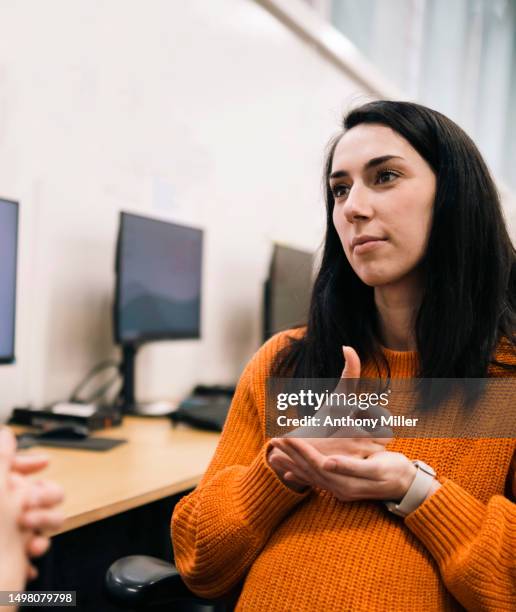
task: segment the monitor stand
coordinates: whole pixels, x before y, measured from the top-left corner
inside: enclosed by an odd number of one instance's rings
[[[140,416],[156,417],[159,416],[166,416],[175,411],[177,407],[177,402],[163,401],[154,401],[156,402],[140,403],[133,407],[133,411],[126,414],[132,414]]]
[[[119,405],[123,414],[136,414],[137,406],[135,399],[135,360],[137,349],[136,344],[122,344],[122,361],[120,365],[120,372],[122,379],[122,386],[119,397]]]
[[[138,346],[134,344],[124,344],[122,347],[122,361],[120,367],[120,371],[122,378],[122,386],[119,397],[119,405],[123,415],[150,416],[164,416],[169,414],[177,408],[177,403],[166,401],[159,401],[144,403],[137,403],[135,396],[135,362]]]

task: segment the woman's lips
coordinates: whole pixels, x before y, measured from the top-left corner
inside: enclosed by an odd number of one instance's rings
[[[353,250],[353,253],[357,255],[369,252],[381,246],[387,239],[373,239],[366,242],[356,245]]]

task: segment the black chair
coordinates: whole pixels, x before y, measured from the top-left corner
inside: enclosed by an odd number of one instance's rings
[[[115,606],[128,610],[140,610],[144,609],[157,610],[161,607],[170,610],[172,604],[186,601],[207,606],[212,606],[216,612],[225,612],[231,610],[233,606],[229,599],[207,599],[197,596],[188,589],[175,566],[168,562],[153,557],[140,555],[134,555],[119,559],[111,565],[107,572],[105,580],[105,586],[108,598]]]

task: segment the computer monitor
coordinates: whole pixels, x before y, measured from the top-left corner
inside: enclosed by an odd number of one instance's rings
[[[18,221],[18,203],[10,200],[0,199],[0,364],[13,363],[15,358],[15,317],[16,295],[17,247]]]
[[[263,336],[265,340],[278,332],[307,322],[309,308],[313,283],[313,275],[314,257],[312,253],[283,245],[275,244],[270,265],[269,274],[264,286],[264,299]]]
[[[199,338],[201,334],[201,296],[203,232],[199,229],[138,215],[122,212],[120,218],[116,263],[116,282],[114,316],[114,331],[115,341],[122,346],[123,354],[122,370],[123,384],[121,399],[126,412],[137,411],[134,393],[134,360],[137,349],[141,344],[159,340]]]

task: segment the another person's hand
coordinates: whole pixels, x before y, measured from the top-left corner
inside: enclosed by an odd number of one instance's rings
[[[23,493],[23,504],[18,523],[20,528],[27,532],[26,547],[26,552],[29,557],[34,558],[43,555],[50,548],[50,538],[46,532],[57,530],[62,524],[64,519],[61,511],[55,507],[63,501],[63,489],[53,481],[41,480],[35,481],[11,472],[10,479]],[[28,567],[27,579],[33,579],[38,576],[36,569],[31,563]]]
[[[39,557],[47,551],[50,545],[50,539],[43,532],[57,529],[61,526],[64,517],[60,511],[56,510],[56,506],[63,502],[64,495],[62,487],[53,481],[23,479],[26,490],[24,507],[20,520],[20,526],[31,531],[31,535],[27,543],[27,552],[30,557]],[[32,475],[46,468],[48,464],[48,456],[41,454],[27,454],[17,453],[14,457],[11,464],[12,477],[17,479],[19,475],[27,476]],[[31,565],[28,578],[36,577],[36,570]]]
[[[53,481],[26,478],[44,469],[48,464],[48,457],[41,454],[26,454],[18,453],[12,456],[10,479],[13,486],[23,494],[23,503],[18,524],[26,533],[26,552],[29,557],[35,558],[44,554],[50,548],[50,539],[46,532],[56,530],[62,525],[64,518],[61,512],[56,508],[63,500],[64,495],[62,487]],[[27,566],[27,576],[29,580],[37,577],[37,570],[30,562]],[[15,442],[14,438],[7,428],[8,434],[15,448]]]
[[[17,590],[23,590],[27,573],[28,560],[26,555],[27,533],[19,527],[19,519],[22,513],[25,497],[25,489],[16,479],[12,480],[10,471],[16,448],[16,444],[13,434],[6,428],[0,428],[0,548],[1,552],[0,559],[0,590],[6,591]]]
[[[11,471],[15,472],[22,475],[30,475],[42,470],[48,466],[48,456],[41,454],[34,454],[18,453],[14,455],[11,466]]]

